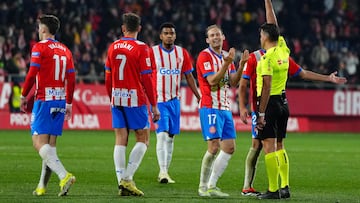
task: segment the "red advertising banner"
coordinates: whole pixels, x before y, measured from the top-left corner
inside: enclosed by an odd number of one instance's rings
[[[287,91],[291,117],[288,122],[288,130],[300,132],[317,131],[329,131],[360,132],[360,91],[319,90],[314,90],[292,89]],[[74,93],[73,110],[73,116],[71,120],[65,122],[64,129],[95,129],[108,130],[112,129],[111,122],[110,103],[104,85],[99,85],[93,84],[89,85],[83,84],[78,84]],[[11,83],[0,83],[0,114],[1,120],[0,125],[0,129],[28,129],[30,124],[31,114],[11,113],[9,111],[8,103],[11,90]],[[198,113],[198,104],[196,98],[192,93],[189,87],[181,87],[181,130],[192,131],[201,131]],[[229,95],[232,102],[231,110],[233,114],[236,128],[237,131],[250,131],[251,127],[250,124],[246,125],[240,121],[238,104],[237,99],[237,89],[233,89]],[[249,117],[248,123],[252,123]]]
[[[292,89],[287,91],[287,96],[288,98],[291,115],[296,116],[351,116],[360,117],[360,91],[332,90],[318,90],[296,89]]]

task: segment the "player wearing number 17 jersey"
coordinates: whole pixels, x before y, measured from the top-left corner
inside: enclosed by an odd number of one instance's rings
[[[112,125],[115,131],[115,144],[113,157],[120,195],[127,195],[142,196],[145,194],[136,187],[134,182],[133,177],[142,160],[147,148],[150,134],[148,114],[147,101],[150,101],[154,121],[159,120],[160,114],[157,107],[156,94],[156,87],[154,87],[152,80],[152,69],[149,52],[149,47],[144,43],[136,39],[141,28],[140,23],[140,17],[132,13],[127,13],[122,16],[123,23],[122,30],[124,37],[114,42],[109,46],[107,60],[105,66],[105,83],[108,95],[111,101],[112,119]],[[128,163],[126,166],[126,149],[128,142],[128,135],[130,129],[135,131],[136,137],[136,143],[129,156]]]
[[[230,102],[228,96],[229,87],[237,84],[240,79],[243,66],[247,60],[249,54],[247,50],[244,53],[240,62],[240,68],[236,71],[232,61],[235,54],[235,49],[231,48],[228,53],[222,50],[222,45],[225,38],[220,27],[213,25],[207,28],[206,35],[206,42],[210,45],[199,54],[196,65],[198,78],[202,97],[200,103],[200,107],[199,112],[203,138],[207,142],[208,148],[202,160],[199,188],[198,191],[199,196],[205,196],[226,197],[230,195],[223,192],[216,185],[218,180],[225,170],[232,155],[235,149],[235,143],[236,133],[232,115],[230,108]]]
[[[70,119],[72,111],[71,107],[75,83],[75,73],[72,55],[68,48],[61,43],[55,40],[55,35],[61,25],[58,18],[52,15],[44,15],[39,17],[38,30],[40,42],[34,45],[32,50],[30,67],[24,83],[21,100],[21,108],[25,112],[27,102],[26,97],[36,81],[35,103],[32,111],[31,124],[31,129],[33,145],[43,160],[42,167],[42,171],[39,183],[33,195],[44,195],[46,191],[46,186],[52,171],[56,173],[60,180],[60,191],[58,195],[62,196],[67,194],[70,187],[75,181],[75,176],[65,170],[56,153],[56,138],[62,134],[63,125],[64,119]]]

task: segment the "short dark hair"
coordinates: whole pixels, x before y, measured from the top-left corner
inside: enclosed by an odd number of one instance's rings
[[[163,28],[172,28],[176,29],[175,25],[173,23],[169,22],[164,22],[166,23],[162,23],[160,27],[160,34],[162,32]]]
[[[49,31],[52,35],[55,35],[58,31],[60,27],[60,22],[58,18],[56,16],[52,15],[41,15],[38,19],[40,23],[46,25],[48,27]]]
[[[273,42],[278,40],[278,38],[280,34],[279,29],[277,25],[272,23],[263,23],[265,24],[261,25],[260,30],[262,30],[262,31],[267,33],[269,37],[269,40]]]
[[[133,13],[124,13],[122,17],[123,25],[125,25],[128,31],[131,32],[137,32],[141,22],[141,20],[139,16]]]

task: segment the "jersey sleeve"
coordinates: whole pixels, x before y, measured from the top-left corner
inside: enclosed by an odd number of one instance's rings
[[[155,84],[152,75],[153,68],[152,63],[150,57],[150,52],[149,47],[145,44],[140,47],[140,71],[142,75],[141,80],[142,78],[142,83],[145,90],[145,92],[151,105],[156,105],[157,101],[157,92]]]
[[[149,51],[150,58],[152,71],[152,80],[153,86],[154,88],[157,88],[157,67],[156,65],[154,53],[153,48],[150,48]],[[156,90],[156,101],[158,97],[158,94],[157,89]]]
[[[259,76],[270,75],[274,74],[273,73],[272,62],[271,58],[273,57],[264,55],[261,60],[259,65],[260,69]]]
[[[301,66],[296,63],[290,56],[289,58],[289,68],[288,72],[289,76],[294,77],[299,75],[302,70]]]
[[[255,72],[257,64],[257,61],[255,56],[252,52],[249,56],[249,58],[247,62],[244,67],[242,75],[242,78],[250,80],[250,79]]]
[[[37,44],[32,48],[31,55],[29,71],[27,74],[23,87],[22,94],[23,96],[27,96],[35,82],[36,76],[39,71],[40,66],[41,62],[41,46],[38,44]]]
[[[283,50],[289,54],[290,54],[290,49],[289,49],[283,36],[279,36],[278,40],[278,44],[277,47],[281,48]]]
[[[68,104],[72,104],[74,90],[75,88],[75,71],[73,59],[72,54],[69,50],[67,52],[69,60],[69,63],[67,64],[66,77],[67,81],[66,86],[66,103]]]
[[[208,53],[202,51],[198,57],[197,63],[197,67],[199,70],[203,78],[207,77],[209,75],[214,74],[214,70],[211,58]]]
[[[192,72],[193,71],[193,67],[191,59],[189,53],[183,48],[182,47],[184,59],[183,64],[182,71],[184,74],[188,74]]]
[[[112,47],[111,45],[108,51],[107,56],[107,57],[104,69],[105,69],[105,85],[107,93],[109,97],[110,98],[111,98],[111,94],[112,94],[111,90],[112,84],[111,65],[111,64],[110,56],[112,52],[111,46]]]
[[[147,74],[152,73],[153,69],[152,67],[152,63],[150,57],[150,52],[149,48],[146,44],[142,44],[144,45],[141,45],[139,50],[140,52],[140,56],[139,60],[140,64],[140,70],[141,74]]]
[[[233,62],[228,66],[230,66],[229,71],[229,73],[233,74],[237,72],[236,71],[235,65]]]

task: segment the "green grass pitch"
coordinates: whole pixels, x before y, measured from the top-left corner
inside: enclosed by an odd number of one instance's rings
[[[203,140],[200,132],[183,132],[175,138],[175,147],[171,167],[169,172],[177,184],[166,185],[157,183],[158,168],[156,156],[156,135],[152,133],[148,150],[134,178],[138,187],[145,192],[145,197],[122,197],[117,195],[117,186],[113,161],[114,131],[64,131],[63,136],[58,139],[57,148],[58,154],[66,168],[76,176],[77,180],[71,189],[68,196],[62,197],[57,197],[59,180],[54,173],[48,185],[47,194],[41,197],[32,196],[32,192],[38,183],[41,166],[40,158],[33,148],[29,131],[0,131],[0,202],[141,202],[173,202],[257,202],[262,201],[251,197],[244,197],[240,194],[243,183],[245,157],[250,146],[251,141],[249,132],[238,132],[236,151],[223,175],[218,182],[218,187],[231,195],[226,199],[201,198],[197,194],[201,161],[206,149],[206,144]],[[286,147],[290,161],[290,184],[292,197],[288,200],[266,201],[264,202],[321,202],[340,203],[360,202],[360,135],[344,133],[289,133],[286,142]],[[265,191],[267,187],[267,181],[263,155],[259,159],[255,188],[261,191]],[[128,151],[134,144],[133,132],[130,136]]]

